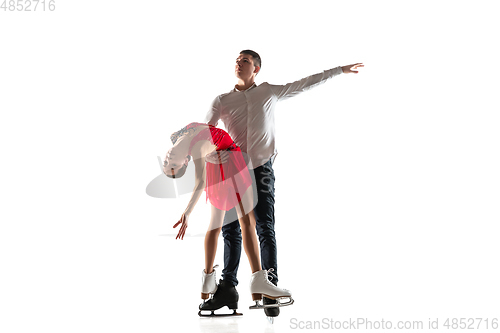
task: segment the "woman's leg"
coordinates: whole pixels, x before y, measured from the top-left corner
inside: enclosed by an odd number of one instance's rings
[[[211,208],[211,219],[210,224],[205,237],[205,273],[210,274],[213,270],[213,266],[217,249],[217,242],[220,231],[223,223],[225,211],[220,210],[213,206]]]
[[[259,251],[259,246],[256,233],[256,222],[253,210],[247,212],[245,208],[249,209],[253,208],[252,201],[253,203],[253,191],[251,185],[243,196],[241,201],[236,208],[238,215],[241,230],[244,248],[250,264],[252,273],[262,270],[261,265]]]

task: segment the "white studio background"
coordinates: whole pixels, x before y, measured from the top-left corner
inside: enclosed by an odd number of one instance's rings
[[[157,332],[204,331],[206,323],[221,325],[219,331],[252,331],[281,332],[290,330],[292,320],[307,322],[325,318],[426,321],[430,318],[492,318],[499,315],[499,244],[500,132],[497,33],[500,29],[493,1],[318,1],[184,2],[148,1],[56,1],[56,11],[21,12],[0,10],[0,99],[2,148],[0,258],[0,327],[2,332]],[[190,122],[203,120],[213,98],[235,86],[234,60],[243,48],[259,51],[264,63],[256,83],[284,84],[340,65],[364,62],[360,74],[341,75],[308,92],[279,104],[276,111],[278,156],[276,160],[276,226],[279,255],[280,286],[292,290],[297,303],[284,309],[273,327],[266,323],[262,311],[249,312],[249,264],[243,252],[239,275],[241,319],[204,321],[197,316],[200,277],[203,263],[203,232],[209,217],[209,207],[202,198],[190,220],[191,236],[176,242],[172,226],[184,210],[188,195],[175,200],[148,197],[144,188],[160,173],[157,156],[163,157],[170,145],[169,134]],[[221,245],[215,262],[223,267]]]

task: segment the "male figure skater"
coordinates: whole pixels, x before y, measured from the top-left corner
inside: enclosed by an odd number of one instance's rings
[[[255,78],[261,68],[261,59],[258,53],[251,50],[242,50],[236,60],[235,72],[238,82],[230,92],[217,96],[206,116],[206,123],[216,126],[220,118],[223,122],[228,132],[235,142],[250,158],[255,176],[258,202],[254,210],[256,221],[256,228],[260,244],[262,269],[269,270],[274,273],[271,282],[277,285],[278,280],[277,263],[277,250],[274,226],[274,185],[275,179],[272,165],[277,152],[275,145],[274,109],[277,102],[296,95],[320,84],[342,73],[358,73],[357,68],[364,65],[360,63],[331,69],[322,72],[285,85],[272,85],[266,82],[259,85],[255,84]],[[232,221],[225,220],[222,229],[224,240],[224,267],[218,289],[213,298],[202,305],[201,309],[214,310],[238,301],[238,294],[235,287],[239,282],[236,277],[241,254],[241,232],[238,220]],[[264,308],[267,317],[274,317],[279,315],[279,307]],[[208,163],[219,163],[218,158],[215,154],[206,158]],[[276,303],[276,301],[263,297],[263,305]],[[230,216],[235,214],[226,214],[226,217]]]

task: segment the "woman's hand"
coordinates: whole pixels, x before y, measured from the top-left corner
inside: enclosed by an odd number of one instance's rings
[[[185,213],[183,213],[180,220],[172,227],[175,228],[180,224],[181,224],[181,228],[180,228],[177,236],[176,239],[181,239],[182,241],[188,226],[188,221],[189,215],[188,215]]]

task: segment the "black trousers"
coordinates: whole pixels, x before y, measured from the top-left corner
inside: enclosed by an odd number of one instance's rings
[[[271,160],[254,170],[255,180],[257,192],[257,203],[254,209],[254,213],[256,218],[256,229],[260,244],[261,264],[263,269],[267,270],[273,267],[275,276],[271,280],[276,286],[278,281],[277,266],[277,250],[274,227],[275,221],[274,215],[275,191],[274,185],[275,181],[274,171]],[[235,286],[238,284],[237,273],[240,261],[242,245],[242,239],[240,226],[238,220],[230,221],[230,219],[234,219],[237,213],[229,211],[225,216],[224,227],[223,225],[222,230],[224,241],[224,268],[222,272],[222,276],[223,280],[228,281]]]

